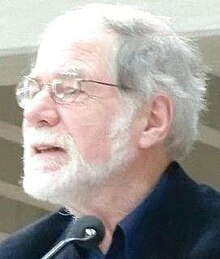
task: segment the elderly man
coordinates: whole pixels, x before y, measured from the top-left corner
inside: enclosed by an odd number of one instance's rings
[[[24,172],[23,185],[25,192],[38,199],[45,200],[66,207],[16,233],[3,243],[0,249],[1,258],[41,258],[61,241],[71,237],[71,230],[78,218],[89,215],[99,218],[104,225],[105,233],[103,240],[97,247],[84,248],[76,242],[71,242],[54,254],[52,258],[124,258],[133,259],[152,258],[156,259],[189,258],[220,258],[220,195],[209,187],[199,185],[187,176],[176,161],[184,156],[190,149],[197,135],[200,114],[204,110],[205,75],[195,50],[185,41],[174,33],[166,24],[150,14],[132,7],[100,4],[91,4],[67,13],[57,18],[48,26],[38,52],[36,63],[30,74],[24,77],[16,92],[19,106],[24,109],[23,131],[24,137]]]

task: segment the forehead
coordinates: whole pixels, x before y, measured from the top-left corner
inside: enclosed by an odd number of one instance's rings
[[[68,68],[69,66],[73,66],[77,67],[82,70],[89,71],[93,69],[104,70],[108,70],[109,64],[115,61],[114,60],[112,48],[115,38],[111,33],[103,31],[97,31],[93,34],[86,34],[87,31],[84,32],[85,36],[84,37],[82,32],[79,34],[70,36],[65,34],[61,35],[49,35],[43,40],[38,52],[35,69],[34,70],[50,73],[56,73],[58,70]],[[60,38],[56,38],[59,36]]]

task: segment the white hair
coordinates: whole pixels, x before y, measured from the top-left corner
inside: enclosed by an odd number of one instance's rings
[[[107,30],[118,36],[114,46],[112,46],[114,59],[110,61],[110,67],[114,69],[115,78],[119,81],[116,83],[122,86],[121,91],[125,91],[128,87],[134,88],[138,90],[133,99],[136,104],[140,105],[148,100],[159,91],[165,91],[171,96],[174,102],[174,116],[171,129],[165,143],[168,151],[172,159],[178,159],[184,156],[190,149],[198,134],[198,128],[200,119],[202,112],[205,108],[205,103],[204,98],[206,90],[205,83],[205,73],[198,53],[196,48],[190,41],[178,36],[175,32],[170,29],[166,23],[157,17],[144,10],[140,10],[136,7],[127,5],[95,4],[88,4],[79,9],[68,12],[62,16],[58,17],[48,28],[47,33],[65,31],[71,36],[71,26],[75,27],[76,21],[83,34],[85,27],[92,32],[95,30]],[[62,30],[64,25],[66,30]]]

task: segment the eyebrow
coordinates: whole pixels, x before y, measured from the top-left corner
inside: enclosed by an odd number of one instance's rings
[[[84,70],[80,68],[72,66],[66,66],[59,68],[59,70],[54,74],[57,74],[59,76],[71,76],[83,78],[87,78],[86,77],[85,73],[86,74]]]
[[[81,78],[87,78],[86,73],[84,69],[80,68],[68,63],[69,64],[65,64],[57,69],[57,70],[52,73],[51,72],[52,77],[56,77],[69,76]],[[29,74],[25,75],[24,76],[28,77],[34,80],[35,80],[40,83],[43,83],[41,76],[34,73],[34,67],[33,69]]]

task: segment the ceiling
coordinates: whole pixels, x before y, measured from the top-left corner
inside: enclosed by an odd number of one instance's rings
[[[8,234],[16,230],[29,223],[34,219],[43,215],[54,208],[52,205],[34,200],[22,192],[19,182],[20,176],[22,173],[22,143],[21,128],[22,114],[15,101],[14,96],[14,89],[19,77],[27,70],[34,58],[40,37],[46,24],[64,11],[72,9],[74,5],[94,1],[50,0],[23,0],[19,1],[13,0],[0,0],[0,207],[1,211],[0,218],[0,240],[5,238]],[[155,14],[163,16],[170,16],[170,21],[179,32],[190,37],[199,45],[205,62],[210,68],[210,79],[208,82],[208,102],[209,108],[204,117],[204,122],[201,128],[201,134],[193,150],[182,163],[192,177],[201,182],[208,183],[220,191],[220,77],[220,0],[184,0],[180,1],[168,0],[150,0],[148,1],[136,1],[137,4],[145,5]],[[134,1],[116,1],[119,3],[131,3]],[[96,1],[97,2],[112,2],[110,1]]]

